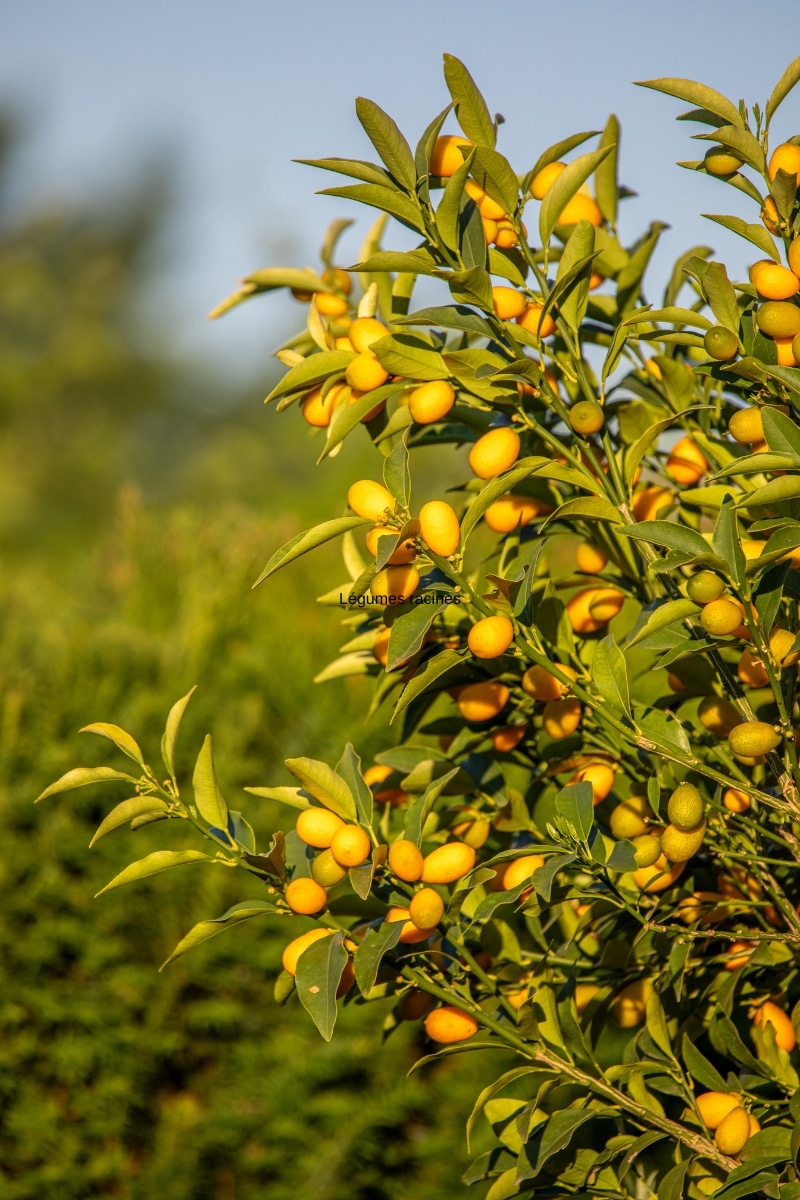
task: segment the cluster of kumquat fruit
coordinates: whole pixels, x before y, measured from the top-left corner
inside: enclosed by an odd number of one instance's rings
[[[488,1200],[517,1196],[797,1196],[800,987],[800,693],[800,134],[769,150],[770,122],[800,76],[800,58],[781,77],[764,111],[734,105],[714,89],[679,78],[644,85],[689,103],[709,152],[685,166],[731,186],[737,205],[755,204],[755,217],[712,217],[759,254],[745,281],[734,281],[706,247],[680,257],[656,307],[645,299],[644,277],[663,226],[656,223],[627,245],[620,237],[619,122],[610,117],[594,149],[574,155],[592,133],[558,141],[520,175],[497,148],[499,127],[463,63],[445,56],[450,102],[412,150],[390,116],[361,99],[356,112],[381,161],[323,159],[311,164],[357,181],[328,193],[381,210],[355,265],[336,265],[344,220],[330,227],[320,268],[257,270],[212,315],[281,287],[306,306],[306,325],[276,353],[288,370],[267,398],[282,412],[295,407],[326,460],[351,436],[372,442],[378,466],[343,495],[341,509],[274,552],[258,582],[330,540],[342,539],[345,580],[319,598],[340,611],[347,632],[340,656],[317,677],[373,679],[369,719],[385,732],[385,747],[365,769],[351,745],[335,767],[308,757],[286,761],[295,783],[248,790],[296,810],[296,821],[259,852],[250,825],[222,799],[207,740],[196,763],[193,801],[181,801],[171,755],[187,696],[171,710],[163,745],[169,779],[161,783],[130,736],[114,726],[91,726],[143,767],[135,800],[123,801],[100,830],[181,816],[203,832],[211,851],[164,851],[130,865],[109,887],[192,861],[239,865],[263,885],[257,897],[191,929],[172,957],[227,927],[264,914],[293,924],[274,992],[279,1004],[298,1000],[329,1039],[341,1004],[385,1003],[387,1032],[416,1021],[434,1057],[462,1044],[513,1051],[518,1064],[484,1090],[478,1103],[497,1139],[467,1178],[489,1182]],[[422,446],[441,463],[434,494],[412,499],[412,462]],[[397,252],[382,246],[390,216],[417,235],[416,248]],[[109,768],[78,768],[44,794],[115,777]],[[437,304],[413,307],[419,275],[441,291]]]

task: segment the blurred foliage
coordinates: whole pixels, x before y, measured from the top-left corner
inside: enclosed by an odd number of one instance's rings
[[[271,780],[284,757],[311,743],[335,757],[348,735],[368,754],[375,735],[360,724],[360,681],[316,687],[309,681],[337,644],[336,617],[317,615],[312,599],[340,574],[332,555],[298,567],[267,590],[248,590],[268,554],[336,495],[351,467],[337,462],[309,488],[308,452],[265,426],[258,389],[247,397],[252,415],[243,416],[221,382],[206,375],[201,388],[225,395],[227,433],[217,438],[218,417],[195,417],[183,403],[198,387],[197,374],[147,348],[137,320],[169,189],[149,187],[114,212],[2,213],[0,232],[0,539],[13,566],[0,579],[0,806],[4,836],[0,868],[6,912],[0,935],[0,1194],[7,1200],[168,1197],[172,1200],[240,1200],[308,1195],[324,1200],[373,1200],[458,1194],[464,1164],[463,1120],[480,1074],[477,1054],[404,1079],[419,1050],[405,1029],[379,1054],[382,1011],[345,1015],[336,1045],[326,1046],[293,1004],[279,1010],[270,996],[287,930],[264,922],[234,939],[221,938],[159,975],[154,968],[193,923],[242,897],[226,873],[181,874],[96,905],[91,896],[123,866],[129,848],[111,836],[85,857],[92,830],[120,792],[78,793],[43,816],[31,803],[46,782],[77,760],[99,762],[104,746],[75,731],[102,714],[150,733],[154,752],[168,704],[197,682],[179,743],[178,768],[185,774],[206,731],[213,727],[221,781],[226,792]],[[193,502],[158,508],[166,461],[173,494],[189,495]],[[263,515],[264,496],[279,488],[287,511]],[[267,805],[255,819],[260,836],[274,825]],[[156,846],[150,829],[136,839],[143,855]],[[302,636],[288,640],[283,622],[288,611]],[[4,124],[0,144],[13,142]]]

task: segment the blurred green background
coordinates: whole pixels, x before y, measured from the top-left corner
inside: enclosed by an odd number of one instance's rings
[[[233,807],[244,807],[262,837],[280,820],[271,807],[241,792],[243,785],[286,782],[281,760],[304,752],[335,761],[348,737],[367,755],[383,743],[387,731],[361,723],[368,687],[358,679],[315,686],[311,679],[343,640],[337,611],[316,609],[313,599],[346,576],[336,551],[319,552],[253,592],[249,587],[276,546],[327,512],[337,512],[358,459],[369,461],[366,438],[317,473],[307,428],[296,410],[280,418],[260,405],[268,379],[237,386],[159,351],[141,333],[138,315],[169,203],[170,179],[153,171],[121,206],[0,213],[0,664],[0,790],[4,919],[0,935],[0,1194],[6,1200],[85,1200],[90,1197],[238,1200],[308,1196],[324,1200],[462,1195],[465,1117],[481,1080],[476,1054],[405,1079],[422,1046],[407,1028],[381,1044],[385,1005],[346,1010],[332,1045],[325,1046],[298,1004],[277,1008],[271,992],[284,943],[306,926],[258,922],[213,941],[159,975],[157,968],[192,924],[260,891],[255,879],[221,872],[180,872],[94,900],[93,894],[127,862],[164,846],[197,845],[183,826],[117,832],[88,850],[93,829],[124,793],[109,785],[66,793],[33,808],[32,800],[49,782],[79,763],[116,762],[113,746],[77,731],[92,720],[112,720],[133,732],[154,764],[168,706],[197,683],[179,741],[179,769],[186,782],[203,735],[213,731],[222,786]],[[3,165],[14,160],[14,123],[3,124]]]

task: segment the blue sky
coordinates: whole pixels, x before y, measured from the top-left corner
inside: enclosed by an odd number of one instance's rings
[[[631,80],[671,75],[700,79],[734,98],[764,101],[785,65],[800,49],[796,28],[797,0],[773,0],[767,11],[742,0],[673,0],[669,3],[510,0],[498,7],[467,0],[353,3],[181,0],[5,0],[0,58],[0,96],[28,108],[36,129],[16,182],[20,203],[84,199],[97,189],[129,181],[148,154],[156,149],[175,158],[180,169],[180,199],[152,312],[154,336],[168,336],[176,351],[220,360],[232,370],[251,370],[288,328],[281,300],[272,296],[213,326],[204,315],[250,268],[284,262],[312,263],[328,220],[343,215],[359,216],[358,232],[343,245],[343,258],[354,257],[370,217],[313,191],[338,181],[291,162],[292,158],[331,155],[374,157],[354,115],[354,96],[367,95],[391,113],[412,142],[446,102],[440,55],[446,50],[464,59],[493,109],[507,116],[499,144],[519,172],[526,170],[545,146],[577,130],[600,128],[611,110],[623,121],[621,179],[640,194],[625,206],[621,232],[632,239],[655,217],[672,225],[655,265],[652,293],[678,252],[699,242],[713,246],[737,275],[751,259],[746,244],[699,217],[700,212],[739,213],[755,220],[754,210],[730,188],[674,166],[676,160],[701,156],[689,138],[697,127],[673,120],[687,105],[632,86]],[[776,132],[787,137],[800,128],[800,96],[782,108]]]

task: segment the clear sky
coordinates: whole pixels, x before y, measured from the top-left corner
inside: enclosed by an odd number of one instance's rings
[[[313,192],[340,181],[291,162],[292,158],[331,155],[375,157],[353,114],[355,95],[369,96],[393,115],[412,143],[447,100],[440,59],[445,50],[464,59],[493,109],[507,116],[499,146],[522,173],[547,145],[577,130],[600,129],[611,110],[623,121],[621,179],[640,194],[623,209],[622,236],[632,239],[655,217],[671,224],[653,274],[658,281],[678,253],[696,243],[711,244],[737,274],[751,258],[745,243],[697,216],[700,211],[757,216],[733,190],[675,167],[675,160],[702,157],[689,137],[698,127],[673,120],[687,105],[632,86],[632,80],[674,75],[702,80],[737,100],[764,101],[784,67],[800,50],[797,0],[772,0],[767,9],[742,0],[628,0],[510,1],[498,6],[469,0],[406,0],[402,3],[246,0],[3,0],[0,48],[0,97],[27,108],[36,132],[16,182],[21,202],[88,197],[94,188],[130,179],[153,149],[170,154],[180,165],[180,209],[174,222],[153,327],[168,330],[177,350],[220,359],[234,368],[253,366],[287,329],[278,297],[266,298],[212,326],[203,316],[250,268],[284,262],[313,262],[326,224],[333,216],[359,215],[359,235],[368,227],[369,213]],[[785,103],[775,132],[787,137],[800,129],[799,94]],[[356,257],[358,234],[344,244],[343,258]]]

